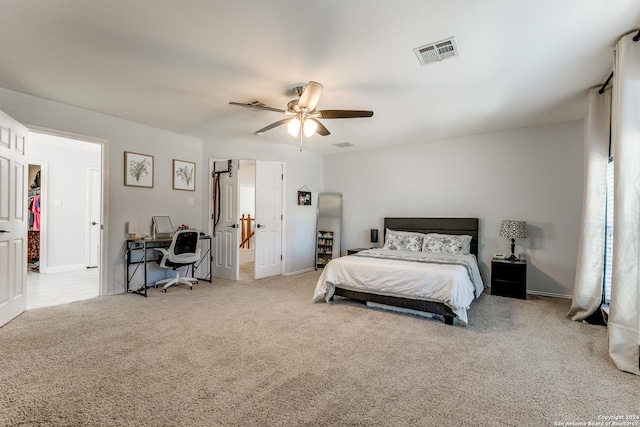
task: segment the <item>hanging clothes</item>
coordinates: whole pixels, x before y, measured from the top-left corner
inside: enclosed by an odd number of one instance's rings
[[[30,220],[31,230],[36,231],[40,231],[40,214],[41,200],[40,195],[35,195],[30,205]]]

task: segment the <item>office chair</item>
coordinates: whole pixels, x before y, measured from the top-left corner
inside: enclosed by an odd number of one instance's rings
[[[198,282],[196,278],[192,277],[181,277],[179,273],[180,267],[193,265],[200,259],[199,236],[199,232],[192,230],[179,230],[174,235],[169,248],[153,248],[157,251],[161,252],[162,256],[155,261],[163,268],[172,268],[176,273],[175,278],[165,279],[155,282],[154,286],[163,285],[163,292],[167,292],[167,288],[173,285],[182,284],[188,285],[191,291],[193,284]]]

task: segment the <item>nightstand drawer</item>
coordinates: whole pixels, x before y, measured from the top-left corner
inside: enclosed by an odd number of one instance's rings
[[[491,294],[501,296],[523,299],[526,299],[526,262],[522,262],[518,261],[514,262],[502,260],[492,260],[491,283]]]
[[[492,279],[495,277],[502,281],[519,282],[526,282],[526,263],[522,263],[518,262],[514,263],[509,262],[507,263],[494,261],[492,264]]]

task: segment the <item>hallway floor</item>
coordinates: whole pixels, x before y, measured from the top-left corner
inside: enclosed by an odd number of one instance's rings
[[[27,272],[27,310],[56,305],[93,298],[99,296],[99,272],[98,268],[87,269],[67,272],[42,274],[33,272]]]

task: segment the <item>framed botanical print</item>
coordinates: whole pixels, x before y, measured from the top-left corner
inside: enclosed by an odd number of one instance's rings
[[[143,154],[125,151],[124,154],[124,185],[129,186],[147,187],[152,188],[154,184],[154,156]]]
[[[174,159],[173,162],[173,189],[191,191],[195,191],[195,173],[196,163]]]

